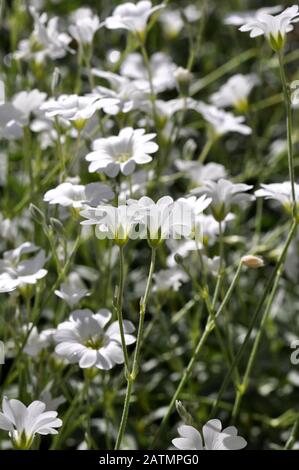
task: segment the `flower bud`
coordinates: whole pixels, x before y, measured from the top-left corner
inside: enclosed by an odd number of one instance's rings
[[[256,269],[264,266],[264,262],[262,258],[257,256],[249,255],[245,255],[247,256],[243,256],[241,260],[243,264],[250,268]]]
[[[38,207],[31,203],[29,207],[29,209],[32,219],[36,222],[41,225],[45,223],[45,216],[41,210]]]
[[[181,401],[177,400],[176,400],[175,404],[176,408],[177,411],[183,421],[186,425],[191,425],[193,424],[193,420],[190,414],[183,405]]]
[[[88,120],[80,118],[82,119],[77,119],[73,121],[73,124],[75,128],[78,132],[81,132],[84,128],[87,122],[87,121]]]
[[[58,235],[63,236],[64,236],[65,232],[64,227],[61,221],[55,218],[50,218],[50,223],[53,229]]]
[[[179,67],[175,70],[174,74],[178,87],[179,91],[181,92],[183,96],[188,96],[189,94],[189,86],[192,78],[192,74],[189,70],[182,67]]]
[[[55,67],[52,77],[51,83],[51,87],[52,95],[55,95],[55,92],[59,84],[61,77],[61,73],[58,67]]]
[[[184,259],[183,258],[179,253],[176,253],[174,257],[176,263],[180,265],[183,264]]]

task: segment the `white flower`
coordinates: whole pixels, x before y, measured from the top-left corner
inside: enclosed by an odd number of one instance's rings
[[[220,258],[219,256],[215,256],[212,258],[207,257],[206,255],[202,255],[202,260],[204,267],[204,268],[206,271],[214,276],[217,276],[219,272],[220,262]]]
[[[83,208],[87,204],[91,206],[96,206],[102,202],[104,202],[113,199],[114,194],[110,187],[103,183],[90,183],[85,186],[78,184],[73,184],[70,182],[66,182],[59,185],[55,188],[46,192],[44,196],[44,201],[50,204],[58,204],[64,207]]]
[[[225,178],[227,175],[226,170],[224,166],[218,163],[210,162],[204,165],[197,161],[180,160],[176,160],[175,164],[179,171],[186,173],[193,183],[200,185],[206,180],[213,180],[215,181],[221,178]]]
[[[69,31],[72,37],[80,44],[91,44],[93,40],[94,36],[97,31],[101,26],[100,21],[98,16],[92,13],[91,9],[87,8],[80,8],[71,15],[71,19],[72,23],[69,28]]]
[[[158,5],[153,7],[151,1],[146,0],[142,0],[134,4],[130,2],[125,3],[116,7],[113,12],[112,16],[108,17],[105,22],[106,27],[109,29],[124,29],[128,30],[137,34],[142,34],[146,29],[147,24],[148,20],[153,13],[159,10],[165,6],[163,5]]]
[[[170,268],[178,266],[177,265],[176,255],[178,255],[182,258],[184,258],[190,254],[190,252],[196,251],[202,247],[202,245],[194,240],[173,240],[171,239],[167,241],[167,247],[171,250],[171,254],[167,257],[167,264]]]
[[[40,16],[35,10],[34,7],[29,7],[30,11],[34,19],[34,30],[32,34],[34,39],[39,45],[43,47],[43,51],[40,54],[40,59],[46,55],[49,55],[53,59],[63,58],[68,50],[69,52],[69,44],[71,41],[71,37],[64,33],[60,33],[58,30],[58,17],[54,17],[49,20],[47,14],[43,12]],[[22,46],[27,56],[30,48],[30,41]]]
[[[57,100],[52,98],[43,104],[40,109],[45,112],[46,117],[51,118],[60,117],[68,121],[85,121],[91,118],[96,111],[102,109],[106,106],[118,103],[118,100],[109,98],[103,98],[95,95],[87,96],[79,96],[74,94],[72,95],[60,95]]]
[[[256,19],[247,22],[242,26],[240,27],[240,31],[245,32],[250,32],[250,37],[254,38],[258,36],[264,35],[274,50],[278,50],[283,47],[286,34],[294,29],[293,23],[299,21],[298,6],[294,5],[288,8],[281,13],[275,16],[262,12],[257,15]]]
[[[140,109],[141,105],[149,96],[149,84],[145,82],[140,82],[115,74],[115,73],[93,69],[92,72],[96,76],[107,80],[112,88],[112,90],[103,86],[97,86],[92,93],[111,98],[116,100],[115,104],[108,104],[103,107],[105,113],[114,115],[120,113],[118,112],[127,113],[136,109]]]
[[[173,445],[178,449],[183,450],[203,450],[202,439],[199,431],[192,426],[188,425],[183,425],[178,428],[178,432],[180,437],[172,440]]]
[[[118,322],[113,322],[106,330],[105,328],[110,320],[112,315],[107,309],[102,309],[95,314],[88,309],[74,311],[71,315],[69,320],[60,324],[55,335],[55,340],[58,343],[55,350],[57,354],[65,358],[72,363],[78,363],[81,368],[96,367],[100,369],[107,370],[111,369],[114,365],[123,363],[124,361]],[[123,323],[126,344],[129,345],[135,343],[135,338],[132,334],[135,329],[131,322],[125,320]]]
[[[245,23],[255,21],[258,16],[265,13],[268,14],[274,14],[279,13],[282,9],[282,5],[277,5],[279,6],[267,7],[261,8],[254,11],[236,12],[231,13],[225,16],[225,18],[224,23],[229,25],[240,26],[244,24]]]
[[[158,149],[158,145],[152,141],[156,134],[145,134],[145,129],[135,129],[128,127],[121,130],[118,136],[114,136],[98,139],[93,142],[93,151],[86,156],[86,160],[91,162],[89,166],[89,172],[103,172],[110,177],[114,177],[118,175],[120,171],[126,176],[133,173],[137,164],[145,164],[152,161],[152,158],[149,154],[155,153]]]
[[[167,11],[163,11],[159,17],[159,21],[161,22],[164,32],[168,38],[174,38],[177,36],[184,26],[184,23],[182,15],[180,11],[178,10],[165,10]]]
[[[48,329],[44,330],[39,333],[36,327],[33,327],[27,339],[26,345],[24,348],[24,352],[28,354],[28,355],[32,357],[36,357],[42,350],[47,348],[51,344],[53,336],[55,329]],[[31,329],[32,325],[30,322],[25,329],[25,333]]]
[[[169,196],[165,196],[159,199],[156,203],[150,198],[146,196],[141,197],[139,200],[129,199],[126,205],[120,205],[117,207],[106,205],[100,205],[95,208],[88,207],[79,214],[88,219],[81,224],[85,225],[97,225],[96,235],[100,238],[107,238],[115,240],[119,244],[125,244],[129,238],[134,239],[148,239],[151,245],[158,245],[166,239],[173,238],[179,239],[183,237],[194,237],[196,219],[210,203],[212,199],[207,199],[204,194],[199,200],[194,196],[187,199],[181,198],[175,201]]]
[[[226,179],[221,179],[216,182],[214,181],[206,181],[203,186],[200,187],[193,190],[192,193],[199,194],[205,194],[212,199],[211,208],[213,215],[217,221],[223,221],[231,209],[232,205],[241,203],[244,201],[250,201],[254,199],[254,196],[245,193],[253,187],[251,185],[241,184],[235,184]]]
[[[290,182],[288,181],[281,183],[265,184],[261,184],[262,189],[255,191],[255,195],[258,197],[264,197],[267,199],[271,199],[279,201],[287,210],[290,210],[292,206],[292,187]],[[299,205],[299,184],[295,184],[295,192],[297,205]]]
[[[22,112],[24,116],[28,119],[31,113],[38,111],[40,107],[45,100],[47,96],[47,94],[36,89],[29,91],[22,91],[14,96],[12,103],[14,107]]]
[[[154,274],[153,276],[155,284],[154,283],[153,291],[157,292],[158,291],[167,291],[172,290],[176,292],[179,290],[182,284],[188,281],[188,277],[186,273],[181,269],[176,267],[172,267],[172,268],[161,270]]]
[[[49,389],[49,387],[50,389],[52,384],[50,382],[46,387],[41,393],[39,398],[46,406],[46,411],[50,411],[51,410],[56,411],[60,405],[66,401],[64,397],[61,395],[55,398],[52,395]]]
[[[1,261],[0,259],[0,285],[2,292],[9,292],[24,284],[36,284],[36,282],[46,276],[47,272],[43,267],[46,261],[45,252],[29,242],[25,242],[16,249],[5,252]],[[30,258],[21,260],[21,257],[26,254],[30,254],[38,251],[38,253]]]
[[[30,449],[36,434],[46,435],[49,434],[57,434],[58,432],[55,428],[61,427],[62,423],[61,419],[57,419],[57,411],[45,411],[46,407],[45,403],[38,401],[34,401],[27,407],[19,400],[12,399],[10,400],[6,397],[4,397],[2,403],[2,411],[0,414],[0,429],[2,429],[9,432],[10,437],[15,447],[21,449]]]
[[[199,199],[195,196],[191,196],[187,198],[178,198],[177,203],[183,204],[183,216],[184,224],[189,230],[189,234],[185,229],[185,236],[189,238],[195,239],[197,242],[201,239],[203,235],[199,217],[201,216],[203,212],[212,202],[212,198],[208,198],[204,193]],[[188,219],[188,208],[191,212],[190,224],[189,226]]]
[[[18,279],[12,279],[10,275],[7,273],[4,273],[0,274],[0,293],[4,293],[13,291],[14,290],[18,287],[19,283]]]
[[[216,241],[218,237],[219,231],[219,225],[218,223],[212,215],[201,214],[198,219],[198,223],[199,223],[202,231],[204,244],[209,245],[213,245]]]
[[[217,240],[219,233],[219,224],[212,215],[200,214],[197,219],[197,223],[201,226],[200,227],[202,233],[204,245],[208,245],[209,246],[214,244]],[[222,223],[223,232],[225,230],[226,224],[234,219],[234,214],[228,213]]]
[[[143,170],[136,171],[131,177],[129,182],[127,179],[122,181],[120,187],[120,199],[123,200],[129,198],[132,194],[136,197],[139,197],[143,195],[147,192],[147,188],[150,183],[154,178],[154,170]]]
[[[147,236],[152,244],[160,244],[163,240],[171,238],[179,238],[192,236],[194,229],[194,223],[195,217],[201,213],[212,202],[204,196],[198,199],[192,197],[187,199],[181,198],[175,201],[169,196],[165,196],[161,198],[155,203],[151,198],[144,196],[137,201],[129,199],[128,204],[137,203],[143,217],[143,221]]]
[[[200,215],[210,204],[212,200],[211,198],[207,198],[206,195],[202,195],[199,199],[195,196],[190,196],[187,198],[179,198],[176,203],[180,203],[187,204],[188,206],[192,211],[192,212],[196,217]]]
[[[166,101],[158,99],[156,101],[156,110],[162,125],[162,119],[164,122],[164,124],[168,124],[170,119],[172,118],[174,114],[180,111],[183,111],[188,108],[189,99],[185,100],[184,98],[177,98],[170,100]],[[149,113],[151,109],[151,103],[148,101],[144,101],[141,105],[145,112]]]
[[[67,282],[63,282],[60,287],[60,290],[55,290],[55,294],[62,299],[72,308],[80,302],[80,300],[86,296],[90,295],[79,275],[75,271],[69,274]]]
[[[156,52],[150,58],[150,68],[152,77],[153,87],[156,93],[159,93],[167,90],[176,88],[177,84],[175,77],[175,72],[178,66],[172,61],[171,57],[163,52]],[[126,57],[121,66],[121,74],[137,81],[138,86],[143,87],[148,86],[149,82],[148,77],[148,72],[144,64],[144,61],[141,54],[137,53],[131,53]]]
[[[252,132],[251,128],[244,124],[243,125],[245,118],[242,116],[235,116],[231,113],[225,111],[214,106],[199,102],[196,106],[197,111],[202,114],[204,118],[212,127],[213,131],[216,136],[220,136],[230,132],[236,132],[241,134],[248,135]]]
[[[173,38],[177,36],[184,26],[184,19],[185,17],[190,24],[199,20],[201,16],[201,12],[198,9],[196,5],[191,4],[181,10],[176,9],[174,10],[169,10],[163,11],[159,17],[159,19],[162,24],[163,29],[165,33],[169,38]]]
[[[140,211],[143,218],[149,239],[153,242],[158,243],[173,235],[177,228],[179,232],[181,222],[181,213],[175,213],[176,207],[174,200],[169,196],[165,196],[159,199],[156,204],[151,198],[144,196],[137,201],[135,200],[129,200],[127,204],[136,204],[140,207]]]
[[[19,244],[18,243],[21,238],[21,233],[24,229],[31,231],[33,230],[33,225],[28,211],[27,213],[23,213],[20,217],[14,217],[13,219],[5,218],[0,212],[0,227],[1,239],[4,240],[11,242],[9,243],[14,243]]]
[[[200,10],[198,9],[197,5],[191,3],[185,7],[183,11],[185,16],[190,23],[195,22],[199,20],[201,18],[202,14]]]
[[[203,438],[197,429],[192,426],[187,425],[183,425],[178,428],[179,438],[173,439],[172,443],[177,448],[181,450],[239,450],[245,447],[247,443],[243,437],[237,435],[237,430],[233,425],[222,430],[221,420],[215,419],[210,420],[203,426],[202,431]]]
[[[131,237],[133,239],[140,234],[138,232],[134,232],[137,225],[143,221],[143,215],[136,204],[129,205],[120,205],[117,207],[106,205],[100,205],[96,208],[92,208],[90,207],[80,212],[81,216],[88,219],[80,223],[83,225],[96,225],[96,236],[100,239],[108,238],[114,240],[117,244],[122,245],[126,244]]]
[[[0,104],[0,136],[6,139],[10,140],[19,139],[23,137],[23,125],[26,124],[26,118],[23,114],[21,110],[16,108],[12,103],[7,102]]]
[[[211,101],[215,106],[220,107],[234,106],[237,110],[242,111],[246,110],[248,105],[248,97],[252,89],[258,82],[257,76],[253,74],[249,75],[237,74],[229,78],[229,79],[219,90],[211,96]]]
[[[0,82],[0,105],[2,105],[5,101],[5,86],[3,81],[1,79]]]

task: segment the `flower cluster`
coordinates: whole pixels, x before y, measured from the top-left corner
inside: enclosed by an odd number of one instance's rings
[[[145,196],[137,200],[129,199],[126,204],[122,204],[116,207],[109,205],[98,205],[96,208],[88,207],[79,213],[87,220],[80,222],[84,225],[96,225],[96,233],[99,238],[107,238],[115,240],[118,244],[126,244],[129,239],[147,239],[154,243],[159,243],[164,240],[171,238],[179,239],[183,237],[191,238],[195,237],[197,240],[203,235],[202,231],[198,230],[200,224],[199,219],[200,214],[209,206],[211,199],[204,195],[199,198],[194,197],[184,198],[180,198],[175,202],[171,197],[167,196],[160,198],[156,203],[150,198]]]
[[[221,420],[215,419],[210,420],[203,426],[202,431],[203,438],[198,430],[192,426],[187,425],[183,425],[178,428],[179,438],[173,439],[172,443],[177,449],[184,450],[239,450],[243,448],[247,445],[245,439],[237,435],[237,430],[233,425],[222,430]]]

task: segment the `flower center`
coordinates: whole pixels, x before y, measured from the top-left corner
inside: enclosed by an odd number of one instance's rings
[[[130,152],[123,152],[118,155],[118,161],[122,163],[125,162],[131,158],[131,156]]]
[[[28,450],[31,446],[33,442],[34,436],[34,435],[27,436],[24,430],[20,431],[19,433],[16,429],[12,434],[12,440],[14,448],[18,450]]]
[[[103,336],[95,335],[97,336],[91,336],[85,340],[84,345],[88,348],[97,350],[104,346],[105,341]]]

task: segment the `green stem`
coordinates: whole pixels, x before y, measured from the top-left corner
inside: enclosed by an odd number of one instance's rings
[[[115,446],[114,450],[119,450],[121,445],[124,434],[126,427],[128,417],[130,402],[133,384],[133,381],[131,377],[128,377],[127,382],[127,386],[125,399],[124,403],[122,416],[121,421]]]
[[[224,246],[223,233],[222,224],[219,220],[219,252],[220,262],[217,277],[217,281],[216,286],[213,297],[212,306],[213,311],[215,308],[218,297],[222,279],[223,274],[224,256]]]
[[[25,125],[24,130],[24,137],[25,157],[25,166],[27,163],[27,171],[29,179],[30,185],[30,190],[32,196],[34,192],[34,183],[33,162],[33,157],[31,153],[32,144],[31,139],[31,132],[29,127]]]
[[[146,309],[146,307],[149,295],[155,266],[156,254],[156,249],[152,248],[151,260],[149,272],[146,286],[145,293],[143,297],[140,302],[139,323],[137,338],[136,346],[134,356],[132,370],[132,375],[133,381],[135,381],[138,373],[139,360],[143,335],[144,325],[144,320]]]
[[[84,387],[82,395],[83,395],[86,405],[86,420],[84,424],[85,426],[85,438],[87,446],[87,447],[90,451],[92,448],[92,437],[91,430],[90,401],[90,389],[89,391],[91,380],[89,376],[88,377],[88,372],[86,372],[84,378]]]
[[[158,124],[156,105],[156,99],[154,87],[153,82],[153,78],[150,61],[144,42],[141,42],[140,46],[145,66],[147,71],[150,89],[150,96],[152,105],[153,117],[156,127],[158,128],[157,122]]]
[[[81,77],[82,69],[83,57],[83,53],[81,44],[78,45],[77,58],[77,74],[75,82],[75,88],[74,92],[79,95],[81,91]]]
[[[294,423],[291,433],[291,434],[285,445],[284,450],[292,450],[294,445],[296,441],[299,428],[299,415]]]
[[[123,410],[120,426],[115,446],[115,450],[119,449],[125,432],[128,415],[129,411],[131,395],[132,394],[133,386],[136,380],[138,373],[140,354],[143,336],[144,326],[144,320],[148,299],[150,292],[152,281],[155,266],[156,254],[156,248],[152,248],[151,260],[147,282],[144,295],[140,302],[139,323],[136,345],[131,372],[127,374],[127,387],[125,400]]]
[[[124,247],[120,245],[119,250],[119,283],[117,295],[116,307],[117,315],[119,326],[121,341],[122,348],[124,357],[125,367],[126,371],[124,372],[127,374],[129,370],[129,360],[125,337],[122,312],[123,306],[124,281]]]
[[[198,158],[198,162],[202,164],[204,164],[205,161],[209,153],[214,142],[214,138],[210,137],[209,137],[206,142]]]
[[[282,83],[286,112],[286,120],[287,134],[288,156],[289,176],[290,178],[292,194],[292,204],[293,216],[295,219],[297,212],[296,196],[295,187],[295,182],[294,161],[292,139],[292,112],[290,95],[286,78],[282,51],[280,50],[278,53],[279,64],[281,81]]]
[[[58,119],[56,117],[55,119],[55,127],[57,134],[57,151],[60,163],[61,178],[62,182],[65,177],[66,173],[66,166],[63,148],[61,140],[61,136]]]

